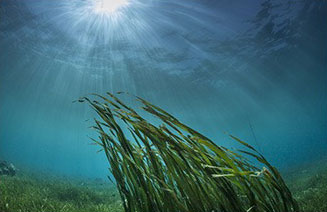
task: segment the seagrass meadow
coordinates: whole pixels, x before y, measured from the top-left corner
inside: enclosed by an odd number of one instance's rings
[[[107,93],[109,97],[95,95],[102,99],[102,103],[85,97],[79,100],[79,102],[87,101],[99,115],[100,120],[95,119],[94,129],[99,133],[99,139],[93,141],[102,147],[106,155],[126,212],[139,211],[215,211],[219,212],[246,211],[284,211],[300,211],[298,206],[278,171],[259,153],[250,145],[231,135],[232,139],[242,144],[245,148],[237,153],[218,145],[203,135],[182,123],[165,111],[141,98],[136,99],[142,103],[143,110],[159,119],[161,123],[157,126],[146,120],[133,109],[129,107],[111,93]],[[251,157],[260,162],[261,169],[253,165],[239,152]],[[132,141],[128,139],[124,132],[127,128],[133,139]],[[117,122],[117,119],[122,121],[123,126]]]
[[[70,211],[75,212],[123,212],[124,209],[120,200],[119,193],[113,185],[100,183],[93,180],[84,180],[82,181],[69,179],[62,177],[49,176],[38,173],[31,174],[29,171],[24,170],[19,174],[13,177],[0,176],[0,210],[4,212],[15,212],[19,211],[24,212],[47,211],[68,212]],[[284,173],[286,182],[292,192],[294,197],[299,202],[300,211],[307,212],[325,212],[327,208],[327,202],[324,200],[327,194],[327,188],[325,183],[327,178],[327,174],[326,159],[314,162],[301,167],[297,167]]]
[[[327,212],[327,29],[326,24],[327,0],[0,0],[0,212]]]

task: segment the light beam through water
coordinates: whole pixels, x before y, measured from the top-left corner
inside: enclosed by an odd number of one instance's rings
[[[95,2],[94,12],[97,13],[111,14],[122,8],[127,6],[129,4],[128,0],[99,0]]]

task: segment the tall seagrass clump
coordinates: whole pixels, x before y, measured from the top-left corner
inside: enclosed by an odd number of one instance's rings
[[[95,121],[94,129],[99,133],[99,140],[92,139],[102,147],[110,164],[110,169],[115,179],[126,212],[211,212],[215,211],[230,212],[281,212],[298,211],[298,206],[276,168],[270,165],[264,157],[248,144],[235,137],[231,137],[244,146],[245,150],[239,150],[243,156],[226,148],[217,145],[208,138],[185,125],[163,110],[140,98],[136,99],[141,102],[143,110],[157,118],[161,121],[160,126],[152,124],[133,109],[126,105],[110,92],[107,97],[94,94],[101,99],[101,103],[97,101],[92,101],[88,98],[81,98],[80,102],[87,101],[94,109],[101,119]],[[246,159],[246,155],[259,161],[263,168],[257,168]]]

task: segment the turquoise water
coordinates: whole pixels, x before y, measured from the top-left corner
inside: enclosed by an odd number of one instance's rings
[[[241,138],[259,149],[276,167],[285,168],[321,158],[327,154],[327,28],[326,23],[327,1],[226,1],[208,1],[192,0],[170,1],[132,0],[126,1],[115,10],[106,8],[107,3],[94,0],[73,1],[27,0],[5,0],[0,3],[0,159],[9,161],[21,167],[70,176],[95,177],[103,178],[108,174],[107,163],[103,154],[95,152],[100,148],[89,145],[91,141],[88,136],[97,137],[88,127],[92,125],[92,118],[96,116],[86,104],[71,103],[81,96],[96,93],[126,91],[146,99],[165,109],[182,121],[216,141],[220,145],[231,147],[236,145],[225,135],[225,131]]]

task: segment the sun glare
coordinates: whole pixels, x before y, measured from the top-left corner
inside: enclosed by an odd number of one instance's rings
[[[95,12],[98,13],[113,13],[119,9],[128,5],[128,0],[97,0],[95,4]]]

